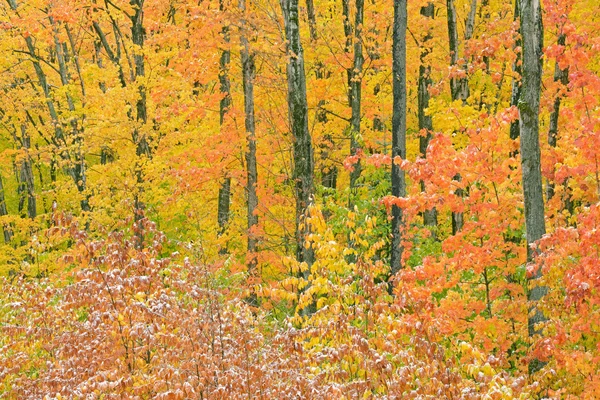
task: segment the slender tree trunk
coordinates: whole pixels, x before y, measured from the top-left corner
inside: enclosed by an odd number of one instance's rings
[[[431,51],[431,41],[432,37],[430,29],[424,38],[421,47],[418,88],[418,111],[419,129],[421,133],[419,140],[419,145],[420,153],[425,159],[427,156],[427,148],[432,137],[431,133],[433,129],[432,117],[425,112],[429,105],[430,96],[429,91],[432,82],[430,76],[431,72],[431,68],[428,57]],[[425,226],[433,227],[437,226],[437,210],[433,207],[423,212],[423,221]],[[434,18],[434,4],[431,2],[421,8],[420,13],[425,17],[432,19]],[[421,180],[421,190],[425,192],[425,183]]]
[[[407,0],[394,0],[393,46],[393,104],[392,127],[392,172],[391,176],[392,190],[392,195],[396,197],[404,197],[406,193],[406,186],[405,173],[395,160],[397,156],[404,161],[406,157],[406,41],[407,19]],[[402,237],[405,222],[403,212],[397,205],[393,205],[391,226],[392,230],[391,257],[391,275],[395,275],[402,267],[402,256],[403,252]]]
[[[541,154],[539,142],[539,108],[541,87],[543,44],[542,18],[540,0],[521,0],[521,28],[523,44],[523,69],[521,97],[519,103],[520,131],[520,145],[527,245],[527,259],[530,263],[534,261],[538,251],[530,247],[545,234],[544,208],[541,169]],[[547,293],[547,287],[538,286],[537,282],[542,275],[541,270],[537,269],[529,278],[529,291],[530,311],[528,317],[528,331],[530,337],[540,334],[542,330],[535,325],[546,320],[545,316],[537,307],[537,302]],[[532,360],[529,365],[530,372],[535,372],[542,368],[544,363],[538,360]]]
[[[364,58],[363,54],[362,33],[362,29],[364,17],[364,0],[356,0],[355,20],[354,29],[354,53],[352,70],[347,72],[350,77],[349,85],[350,95],[349,97],[351,110],[350,131],[350,154],[353,156],[357,154],[360,148],[360,144],[358,139],[360,135],[361,115],[361,107],[362,77]],[[350,174],[350,187],[349,208],[353,208],[355,194],[356,196],[357,182],[361,174],[362,166],[359,158],[353,165],[353,169]]]
[[[83,197],[80,201],[82,211],[90,211],[89,198],[89,194],[85,194],[87,181],[85,155],[84,157],[82,146],[83,132],[83,128],[78,122],[76,117],[72,117],[69,122],[71,129],[71,138],[74,144],[73,157],[73,164],[68,167],[69,173],[74,181],[78,191]],[[66,86],[70,84],[71,78],[67,66],[67,60],[68,56],[65,43],[59,41],[58,36],[58,25],[51,16],[49,20],[53,27],[54,35],[54,42],[59,69],[59,73],[62,85]],[[75,113],[75,103],[71,95],[67,92],[66,96],[68,108],[71,113]],[[82,91],[85,96],[85,89],[82,85]],[[77,63],[76,70],[79,70]]]
[[[138,246],[142,247],[144,238],[143,233],[143,228],[140,224],[144,217],[144,213],[145,205],[141,197],[144,190],[143,185],[145,180],[143,169],[146,159],[151,157],[151,150],[144,129],[148,119],[146,98],[147,98],[146,88],[143,83],[139,82],[137,87],[138,93],[138,97],[136,101],[136,126],[133,131],[132,138],[136,146],[136,152],[135,171],[137,187],[134,196],[134,218],[136,225],[136,235],[138,239]],[[134,75],[136,80],[141,77],[145,77],[145,67],[144,56],[141,50],[144,46],[145,36],[145,30],[143,25],[144,5],[144,0],[131,0],[130,4],[134,7],[134,13],[130,16],[132,40],[133,44],[138,47],[134,52],[133,56],[134,66]]]
[[[550,116],[550,119],[548,135],[548,143],[553,148],[557,146],[558,134],[558,122],[562,97],[560,93],[555,98],[553,110]],[[558,61],[555,63],[554,81],[559,82],[564,86],[568,85],[569,80],[568,76],[569,68],[561,69]],[[546,193],[548,201],[554,197],[555,191],[555,185],[552,180],[548,180]],[[564,47],[566,42],[566,37],[564,33],[561,33],[558,38],[558,44]]]
[[[6,202],[2,178],[0,175],[0,217],[8,215],[8,212]],[[3,229],[4,243],[8,243],[11,241],[13,233],[11,228],[9,224],[3,224]]]
[[[312,201],[314,190],[313,179],[314,159],[311,138],[308,127],[308,110],[306,92],[306,82],[303,50],[301,45],[298,12],[298,0],[280,0],[283,13],[286,37],[288,44],[288,58],[287,71],[289,124],[294,139],[293,150],[294,165],[293,174],[295,185],[296,209],[296,256],[299,262],[305,262],[310,266],[314,261],[314,250],[306,244],[309,228],[304,219],[307,208]]]
[[[222,51],[220,59],[220,70],[219,77],[221,97],[220,104],[220,127],[223,129],[226,114],[231,106],[231,99],[229,73],[229,66],[231,55],[228,46],[230,41],[229,26],[225,25],[222,29],[222,33],[226,48]],[[231,178],[226,174],[219,189],[218,198],[218,211],[217,215],[219,228],[218,236],[222,236],[226,232],[230,218],[231,188]],[[228,246],[226,242],[219,251],[220,254],[228,254]],[[222,0],[220,3],[220,11],[224,13],[224,4]]]
[[[242,23],[241,46],[241,58],[243,78],[245,118],[245,125],[248,149],[246,154],[247,174],[247,216],[248,238],[247,246],[248,250],[248,270],[249,274],[254,274],[257,266],[257,239],[255,230],[258,226],[258,218],[257,214],[258,200],[256,189],[257,183],[256,137],[254,109],[254,83],[255,71],[254,54],[250,52],[248,40],[246,34],[245,19]],[[239,7],[243,14],[245,13],[245,0],[240,0]]]
[[[314,0],[306,0],[307,12],[308,19],[309,29],[311,40],[312,41],[316,41],[317,37],[316,22],[316,16],[314,4]]]
[[[449,42],[449,47],[452,67],[460,67],[466,74],[467,65],[465,61],[459,66],[459,46],[457,20],[457,15],[454,0],[446,0],[447,10],[447,14]],[[452,77],[450,82],[451,90],[451,96],[453,101],[460,99],[464,104],[470,95],[470,91],[468,81],[468,77]],[[477,0],[472,0],[470,12],[466,22],[464,39],[467,40],[471,39],[473,33]],[[464,222],[464,217],[462,212],[452,212],[452,231],[454,235],[462,229]],[[463,189],[457,189],[455,193],[461,198],[464,194]],[[461,182],[461,177],[458,173],[454,178],[457,182]]]
[[[521,64],[522,60],[522,50],[516,54],[516,58],[513,67],[513,72],[514,76],[512,82],[511,98],[510,105],[516,107],[518,106],[521,90],[521,84],[522,68]],[[510,137],[513,141],[519,138],[520,131],[519,124],[519,120],[516,120],[511,123],[510,130]],[[515,22],[520,16],[520,0],[515,0],[514,18]],[[523,49],[522,48],[521,28],[517,32],[517,38],[514,47]],[[510,155],[515,158],[518,152],[514,152]]]
[[[31,144],[29,135],[28,134],[25,125],[21,125],[21,148],[24,152],[24,156],[20,164],[20,177],[19,192],[22,194],[19,202],[19,212],[21,212],[24,206],[25,198],[27,199],[27,216],[31,219],[35,219],[37,215],[37,205],[35,193],[35,186],[33,170],[31,157],[29,152]]]

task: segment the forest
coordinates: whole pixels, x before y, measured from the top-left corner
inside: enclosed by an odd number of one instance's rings
[[[3,0],[0,7],[0,399],[600,399],[600,1],[589,0]]]

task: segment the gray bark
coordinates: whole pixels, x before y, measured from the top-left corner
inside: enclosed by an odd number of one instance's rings
[[[352,156],[356,155],[360,148],[360,144],[358,138],[360,136],[361,120],[361,108],[362,76],[364,60],[362,38],[362,28],[364,17],[364,0],[356,0],[355,20],[354,29],[354,54],[352,70],[347,73],[351,76],[350,83],[350,95],[349,97],[351,110],[350,133],[351,138],[350,149],[350,153]],[[353,165],[353,169],[350,175],[350,200],[349,205],[352,210],[357,183],[360,176],[362,168],[360,159]]]
[[[459,66],[459,46],[457,20],[457,15],[454,0],[446,0],[447,12],[449,43],[449,47],[451,58],[451,66]],[[452,100],[462,100],[464,104],[470,95],[470,90],[467,77],[452,77],[450,83]],[[471,39],[475,21],[475,15],[477,0],[472,0],[470,12],[466,22],[466,27],[464,37],[466,41]],[[464,217],[462,212],[452,212],[452,231],[454,235],[462,229],[464,222]],[[465,192],[461,189],[457,189],[456,194],[462,197]],[[465,60],[460,67],[466,71],[467,65]],[[453,178],[460,183],[461,176],[458,174]]]
[[[521,96],[519,102],[520,145],[524,202],[528,262],[533,262],[537,254],[537,250],[533,250],[531,246],[539,240],[545,233],[544,208],[541,169],[541,158],[539,140],[539,108],[541,87],[543,40],[542,20],[540,0],[521,0],[521,28],[523,44],[523,70]],[[530,337],[542,333],[536,324],[547,320],[542,312],[538,309],[536,303],[547,293],[547,288],[536,284],[542,274],[541,270],[537,270],[533,275],[528,278],[530,288],[528,296],[530,307],[528,318],[528,330]],[[529,366],[530,372],[534,372],[543,367],[544,363],[538,360],[532,360]]]
[[[314,4],[314,0],[306,0],[307,12],[309,28],[310,36],[312,41],[316,41],[317,37],[316,22],[316,16]]]
[[[250,52],[249,45],[245,30],[245,20],[242,24],[241,44],[242,46],[241,53],[241,58],[243,78],[245,118],[245,124],[247,143],[246,161],[247,167],[247,184],[246,188],[247,196],[247,218],[248,238],[247,242],[248,258],[248,272],[251,274],[255,272],[257,264],[257,247],[258,241],[253,231],[258,225],[258,217],[256,213],[258,205],[258,198],[256,190],[257,182],[256,137],[254,106],[254,85],[255,71],[254,54]],[[240,0],[239,5],[240,10],[245,13],[245,0]]]
[[[558,138],[558,122],[561,104],[562,95],[558,94],[555,99],[552,112],[550,116],[550,119],[548,135],[548,142],[551,147],[556,147]],[[569,81],[568,74],[570,68],[561,69],[558,62],[556,60],[554,75],[554,81],[559,82],[564,86],[568,85]],[[547,184],[546,195],[547,193],[547,200],[553,199],[555,192],[555,187],[554,182],[549,180]],[[566,38],[565,34],[561,33],[558,39],[558,44],[564,47],[566,42]]]
[[[137,189],[134,195],[134,220],[137,226],[135,228],[138,241],[138,246],[141,247],[144,239],[143,229],[140,225],[144,217],[145,205],[141,197],[143,190],[143,185],[145,180],[143,170],[144,158],[151,158],[151,151],[148,139],[140,130],[146,124],[148,119],[147,110],[147,97],[146,88],[143,83],[137,83],[138,97],[136,101],[136,120],[137,124],[132,133],[132,139],[136,146],[136,152],[137,158],[135,164],[135,170]],[[134,75],[135,79],[145,76],[145,66],[144,57],[140,50],[144,47],[145,35],[145,30],[143,25],[144,5],[144,0],[131,0],[130,3],[134,8],[134,13],[130,16],[131,24],[131,32],[132,42],[140,49],[136,49],[133,55],[134,67]]]
[[[24,156],[19,165],[19,183],[18,187],[19,199],[19,205],[18,209],[20,214],[24,209],[25,201],[27,204],[27,218],[35,219],[37,215],[37,205],[35,193],[35,186],[32,162],[29,152],[31,144],[25,125],[21,125],[21,137],[20,139],[21,149],[24,153]]]
[[[395,161],[395,157],[400,157],[403,161],[406,157],[406,41],[407,19],[407,0],[394,0],[393,42],[393,104],[392,127],[392,171],[391,175],[392,195],[396,197],[404,197],[406,193],[406,184],[405,173]],[[391,226],[392,230],[391,253],[391,275],[395,275],[402,267],[402,256],[403,252],[402,237],[404,222],[403,210],[394,204],[392,208],[392,217]]]
[[[221,97],[220,106],[220,127],[223,127],[226,114],[230,107],[231,103],[229,72],[229,65],[231,56],[230,51],[227,47],[221,52],[219,77]],[[218,194],[218,211],[217,215],[219,228],[219,237],[225,233],[229,223],[230,217],[231,187],[231,178],[225,175]],[[227,46],[230,41],[229,26],[225,25],[222,29],[223,38]],[[219,251],[220,254],[228,254],[227,243]],[[220,11],[224,12],[224,5],[222,0],[220,3]]]
[[[419,137],[419,147],[421,156],[427,158],[427,148],[431,139],[433,128],[432,117],[425,112],[429,105],[430,96],[429,91],[432,81],[430,76],[431,72],[431,67],[427,58],[431,51],[431,37],[431,28],[424,38],[421,46],[418,88],[418,113],[419,129],[421,132],[425,130],[426,134]],[[425,226],[433,227],[437,226],[437,210],[433,207],[423,212],[423,222]],[[421,8],[420,13],[425,17],[434,19],[434,4],[431,2]],[[425,183],[421,180],[421,190],[425,191]]]
[[[5,195],[3,185],[2,177],[0,175],[0,216],[8,216],[7,204],[6,206]],[[9,224],[3,224],[3,232],[4,242],[7,243],[11,241],[13,233],[11,228]]]
[[[516,54],[517,56],[513,65],[513,72],[514,76],[512,82],[511,98],[510,105],[516,107],[518,106],[521,90],[521,85],[522,67],[521,65],[522,51]],[[510,138],[515,141],[519,136],[520,131],[519,124],[519,120],[516,120],[511,123],[510,130]],[[520,16],[520,0],[515,0],[514,18],[515,22]],[[519,27],[514,47],[522,47],[521,31]],[[511,154],[514,158],[517,154]]]
[[[298,7],[298,0],[280,0],[283,13],[286,38],[288,42],[288,62],[287,66],[288,104],[289,122],[294,141],[293,148],[293,156],[294,160],[293,177],[295,184],[296,210],[295,232],[296,240],[296,256],[298,261],[305,262],[310,266],[314,260],[313,248],[305,246],[309,229],[303,220],[307,209],[312,200],[314,189],[313,181],[314,159],[311,138],[308,127],[308,109],[306,93],[306,82],[303,51],[300,38]]]

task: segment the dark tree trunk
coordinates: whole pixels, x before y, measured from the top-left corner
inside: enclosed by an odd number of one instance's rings
[[[314,194],[313,175],[314,164],[312,143],[308,127],[308,110],[306,92],[306,82],[303,51],[300,38],[298,7],[298,0],[281,0],[286,36],[288,43],[288,62],[287,66],[288,102],[289,122],[294,141],[293,148],[293,156],[294,160],[293,177],[295,183],[296,213],[295,233],[296,239],[296,256],[299,262],[306,262],[310,267],[314,260],[314,253],[311,247],[305,246],[309,229],[304,220],[305,214]]]
[[[449,42],[449,48],[451,59],[451,67],[459,67],[459,45],[457,21],[457,15],[454,0],[446,0],[447,10],[447,14]],[[463,77],[452,77],[450,83],[452,100],[462,100],[464,104],[470,95],[470,91],[467,76]],[[475,21],[475,15],[477,0],[472,0],[470,12],[465,25],[466,27],[464,37],[466,41],[472,38]],[[452,212],[452,231],[454,235],[462,229],[464,222],[464,217],[462,212]],[[464,195],[464,191],[458,188],[455,192],[460,198]],[[466,74],[467,66],[465,60],[460,67]],[[461,177],[458,173],[454,178],[457,182],[461,182]]]
[[[0,217],[9,215],[8,213],[3,185],[2,177],[0,175]],[[11,228],[9,224],[3,224],[3,229],[4,243],[8,243],[11,241],[13,233]]]
[[[394,159],[399,156],[403,161],[406,157],[406,41],[407,19],[407,0],[394,0],[393,46],[393,104],[392,127],[392,172],[391,176],[392,190],[392,195],[396,197],[404,197],[406,193],[406,186],[405,173]],[[395,275],[402,267],[402,256],[403,252],[402,237],[404,226],[403,210],[396,205],[393,205],[391,226],[392,230],[391,255],[391,275]]]
[[[364,64],[362,37],[362,29],[364,17],[364,0],[356,0],[355,20],[354,29],[354,56],[352,69],[348,71],[349,81],[349,104],[351,108],[350,133],[350,153],[352,156],[356,155],[360,148],[360,144],[358,138],[360,135],[361,113],[361,100],[362,78],[363,62]],[[353,164],[353,169],[350,174],[350,195],[349,208],[352,209],[354,204],[354,197],[356,193],[356,186],[362,170],[360,159]]]
[[[553,110],[550,116],[550,119],[548,135],[548,142],[551,147],[556,147],[558,136],[558,122],[560,110],[562,95],[558,93],[555,99]],[[554,80],[556,82],[560,82],[563,86],[567,86],[569,81],[568,76],[569,68],[561,69],[557,60],[555,65]],[[555,186],[554,181],[548,180],[546,193],[547,195],[547,200],[553,199],[555,192]],[[564,48],[566,41],[566,37],[564,33],[560,33],[558,40],[558,44]]]
[[[510,105],[516,107],[518,106],[521,90],[521,84],[522,68],[521,64],[522,60],[522,50],[515,55],[517,56],[513,65],[513,72],[514,76],[512,82],[511,98]],[[520,131],[519,124],[519,120],[516,120],[511,123],[510,130],[510,137],[513,141],[519,138]],[[520,0],[515,0],[514,18],[515,22],[520,16]],[[517,48],[522,47],[521,31],[519,27],[514,47]],[[510,154],[513,158],[517,156],[517,151]]]
[[[225,25],[222,29],[222,33],[226,48],[222,51],[220,59],[220,72],[219,77],[221,97],[220,104],[220,126],[222,129],[225,119],[225,117],[231,105],[230,83],[229,76],[229,65],[231,56],[230,51],[227,47],[230,41],[229,26]],[[231,179],[226,173],[218,193],[218,210],[217,214],[219,229],[218,235],[221,236],[226,232],[230,218],[231,188]],[[219,251],[220,254],[228,254],[228,246],[226,242]],[[220,1],[220,11],[224,13],[224,6],[223,1]]]
[[[421,133],[419,140],[419,147],[421,156],[427,158],[427,148],[432,137],[431,133],[433,129],[432,117],[425,112],[429,105],[430,96],[429,91],[432,82],[430,77],[431,69],[428,58],[431,51],[431,38],[431,28],[425,36],[421,45],[418,90],[418,113],[419,129]],[[424,225],[435,228],[437,225],[437,210],[433,207],[424,211],[423,216]],[[420,13],[425,17],[434,19],[434,4],[431,2],[421,8]],[[425,192],[425,183],[421,181],[421,190]]]
[[[531,245],[538,241],[545,233],[544,208],[541,169],[541,158],[539,140],[539,108],[541,87],[543,44],[543,37],[541,7],[539,0],[521,0],[521,28],[523,44],[523,66],[522,87],[519,105],[520,129],[520,145],[527,246],[527,262],[533,262],[537,254],[537,250],[532,249]],[[530,311],[528,315],[528,331],[530,336],[541,334],[541,330],[536,324],[545,321],[545,317],[535,304],[547,293],[547,287],[538,286],[537,282],[543,273],[539,269],[528,278],[530,290],[528,296],[530,303]],[[538,360],[532,360],[529,365],[530,372],[534,372],[543,367],[544,363]]]
[[[20,195],[19,204],[19,214],[24,210],[25,199],[27,203],[27,216],[31,219],[35,219],[37,215],[37,206],[35,194],[35,186],[32,162],[29,151],[30,151],[30,138],[27,132],[25,125],[21,125],[21,148],[24,152],[24,156],[20,163],[19,170],[19,184],[18,191]]]
[[[248,238],[247,244],[248,252],[248,271],[251,275],[255,272],[257,264],[257,241],[255,229],[258,227],[258,218],[257,214],[258,200],[256,189],[257,183],[256,137],[254,109],[254,83],[255,71],[254,54],[250,52],[249,45],[245,30],[245,20],[242,24],[241,44],[242,46],[241,53],[241,58],[243,78],[245,118],[245,125],[247,141],[246,163],[247,165],[247,216]],[[245,13],[245,0],[240,0],[239,5],[242,12]]]
[[[316,22],[316,16],[314,4],[314,0],[306,0],[307,12],[308,19],[309,29],[311,40],[312,41],[316,41],[317,37]]]
[[[144,158],[151,158],[151,151],[149,142],[145,132],[143,132],[148,119],[146,97],[147,99],[146,87],[140,82],[137,87],[138,93],[138,97],[136,101],[136,126],[132,133],[132,139],[136,146],[136,152],[137,158],[135,164],[135,171],[137,187],[134,196],[134,219],[136,223],[136,236],[138,239],[138,246],[142,247],[144,238],[143,232],[143,228],[140,224],[144,217],[144,213],[145,205],[142,199],[143,190],[143,185],[145,180],[143,170],[145,162]],[[131,0],[130,3],[134,8],[134,13],[130,16],[132,40],[133,44],[139,47],[133,54],[134,66],[134,75],[135,79],[145,76],[145,67],[144,56],[140,50],[144,47],[145,35],[145,30],[143,25],[144,5],[144,0]]]

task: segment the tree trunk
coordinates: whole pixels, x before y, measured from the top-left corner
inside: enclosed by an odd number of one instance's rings
[[[536,242],[545,234],[544,206],[542,185],[539,137],[539,108],[541,87],[543,40],[541,6],[539,0],[521,0],[521,28],[523,44],[523,70],[521,96],[519,103],[520,131],[520,145],[527,246],[527,259],[529,263],[533,262],[538,252],[531,247]],[[541,330],[535,325],[546,320],[536,303],[547,293],[547,287],[537,286],[537,282],[543,273],[538,269],[528,278],[530,290],[528,296],[530,307],[528,318],[528,331],[530,337],[540,334]],[[544,363],[538,360],[532,360],[529,365],[530,372],[535,372],[542,368]]]
[[[145,85],[140,82],[137,87],[138,91],[138,97],[136,101],[136,120],[137,124],[132,133],[132,139],[136,146],[136,154],[135,171],[137,187],[134,196],[134,220],[137,226],[135,227],[139,248],[144,244],[143,228],[140,224],[144,217],[144,213],[145,205],[142,200],[141,196],[143,192],[144,176],[143,168],[144,164],[144,158],[151,158],[151,150],[145,132],[142,131],[148,120],[146,99],[147,95]],[[132,23],[131,30],[133,44],[140,48],[136,48],[133,55],[134,65],[134,73],[135,79],[145,76],[145,70],[144,55],[142,54],[145,38],[145,30],[143,24],[143,18],[144,12],[143,8],[144,0],[131,0],[130,4],[134,7],[134,13],[129,17]]]
[[[21,161],[19,168],[19,184],[18,191],[20,195],[19,204],[19,213],[21,213],[24,208],[25,198],[27,201],[27,216],[31,219],[35,219],[37,215],[37,206],[35,194],[35,187],[32,161],[29,153],[30,147],[30,139],[26,129],[25,125],[21,125],[21,149],[24,153],[24,157]]]
[[[229,26],[225,25],[222,29],[222,33],[226,48],[222,51],[220,59],[220,71],[219,75],[220,89],[221,94],[219,119],[222,130],[226,115],[231,105],[230,83],[229,76],[229,66],[231,55],[228,46],[230,41]],[[231,188],[231,179],[226,173],[218,193],[218,205],[217,216],[219,228],[218,236],[222,236],[226,232],[230,218]],[[228,246],[226,242],[219,250],[219,254],[228,254]],[[220,1],[220,11],[224,13],[224,6],[223,1]]]
[[[8,214],[5,198],[5,195],[3,185],[2,177],[0,175],[0,217],[9,215]],[[11,241],[13,233],[10,225],[5,223],[3,225],[3,229],[4,243],[8,243]]]
[[[316,22],[316,16],[314,4],[314,0],[306,0],[307,12],[308,19],[309,29],[311,40],[312,41],[316,41],[317,37]]]
[[[256,213],[258,205],[258,199],[256,190],[257,182],[256,137],[255,127],[254,104],[254,82],[255,72],[254,53],[250,53],[249,44],[245,31],[246,27],[245,20],[242,21],[241,45],[241,58],[243,78],[245,118],[245,125],[247,141],[246,163],[247,165],[247,216],[248,238],[247,242],[248,256],[248,274],[254,274],[257,264],[257,241],[255,229],[258,227],[258,217]],[[239,7],[243,14],[245,14],[245,0],[240,0]]]
[[[358,139],[360,135],[361,111],[361,100],[362,78],[363,62],[364,64],[362,37],[362,29],[364,17],[364,0],[356,0],[355,20],[354,29],[354,53],[352,70],[347,72],[350,78],[349,85],[350,94],[349,101],[351,109],[350,132],[350,153],[352,157],[357,154],[360,148],[360,144]],[[360,177],[362,166],[359,158],[353,165],[353,168],[350,174],[350,187],[349,208],[353,210],[354,200],[356,193],[357,181]]]
[[[392,190],[392,195],[396,197],[404,197],[406,193],[406,185],[405,174],[396,161],[396,157],[405,160],[406,156],[406,41],[407,19],[407,0],[394,0],[393,46],[393,104],[392,127],[392,172],[391,176]],[[402,267],[402,256],[403,252],[402,239],[402,231],[404,227],[403,210],[396,205],[393,205],[391,226],[392,230],[391,257],[391,275],[395,275]]]
[[[459,67],[459,43],[458,38],[457,15],[454,0],[446,0],[449,42],[449,48],[451,59],[451,67]],[[462,100],[465,104],[470,94],[468,79],[465,75],[465,77],[451,77],[450,83],[452,100]],[[465,36],[464,34],[465,41],[471,39],[473,33],[477,0],[472,0],[470,12],[466,23]],[[464,222],[464,217],[462,212],[452,212],[452,231],[454,235],[462,229]],[[455,192],[461,198],[464,194],[463,189],[457,189]],[[466,72],[467,69],[466,60],[460,67]],[[457,182],[461,182],[461,177],[458,173],[454,178]]]
[[[306,262],[310,267],[314,260],[314,253],[312,248],[308,246],[306,242],[309,229],[304,219],[307,208],[311,202],[314,193],[313,178],[314,161],[312,144],[308,126],[308,110],[306,92],[306,82],[303,51],[300,39],[298,8],[298,0],[280,0],[283,13],[286,37],[288,44],[288,56],[287,73],[289,122],[294,141],[293,148],[293,156],[294,160],[293,177],[295,184],[296,210],[295,232],[296,240],[296,256],[299,262]]]
[[[558,126],[558,122],[562,96],[561,94],[557,94],[556,98],[555,98],[553,110],[550,116],[549,130],[548,133],[548,142],[550,146],[554,148],[557,144]],[[555,63],[554,81],[559,82],[564,86],[568,85],[569,80],[568,76],[569,68],[561,69],[558,61]],[[548,201],[554,197],[555,189],[555,185],[553,181],[549,180],[548,179],[546,192]],[[558,40],[558,44],[564,48],[566,41],[566,37],[564,33],[560,33]]]
[[[421,45],[418,90],[418,113],[419,129],[421,133],[419,140],[419,147],[421,156],[427,158],[427,148],[432,137],[431,133],[433,129],[432,117],[425,112],[429,105],[430,96],[429,91],[432,82],[430,77],[431,69],[428,58],[431,51],[431,41],[432,37],[430,29],[425,36]],[[433,207],[423,212],[423,225],[435,228],[437,225],[437,210]],[[422,16],[432,19],[434,18],[434,4],[431,2],[421,8],[420,12]],[[425,183],[421,180],[421,190],[425,192]]]
[[[517,52],[515,61],[513,65],[513,74],[514,76],[512,82],[511,98],[510,105],[516,107],[518,106],[521,90],[521,84],[522,68],[521,64],[522,60],[522,50],[518,54]],[[510,130],[510,139],[515,140],[519,137],[520,131],[519,124],[519,120],[516,120],[511,123]],[[520,16],[520,6],[519,4],[521,0],[515,0],[514,18],[515,22]],[[521,31],[520,28],[517,32],[517,38],[514,47],[522,49],[522,45]],[[516,158],[516,151],[510,155]]]

